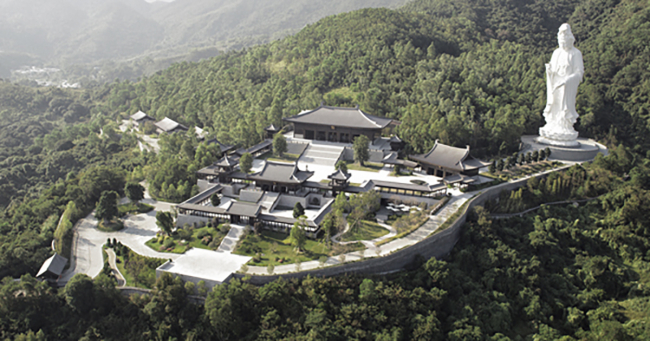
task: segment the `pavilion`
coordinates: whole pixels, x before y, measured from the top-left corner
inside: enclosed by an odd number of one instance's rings
[[[361,135],[366,135],[372,141],[382,136],[382,130],[393,124],[393,120],[389,118],[374,116],[363,112],[358,107],[352,108],[325,106],[321,104],[318,108],[301,112],[297,115],[285,118],[282,120],[294,124],[294,137],[303,139],[325,141],[347,143],[353,142],[354,138]]]
[[[410,159],[417,162],[426,174],[444,178],[459,174],[470,176],[479,175],[479,169],[487,165],[479,160],[475,159],[470,156],[470,149],[468,145],[466,148],[458,148],[439,143],[437,139],[434,146],[428,153],[424,154],[409,155]]]

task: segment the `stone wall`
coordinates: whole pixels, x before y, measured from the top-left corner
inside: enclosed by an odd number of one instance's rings
[[[377,257],[362,261],[347,263],[341,265],[293,273],[269,276],[257,275],[250,276],[250,283],[257,285],[262,285],[273,281],[280,277],[287,279],[296,278],[302,278],[307,276],[322,277],[349,274],[361,274],[365,275],[390,273],[402,270],[412,264],[417,257],[421,256],[425,259],[435,258],[439,259],[444,257],[450,253],[460,237],[462,227],[466,220],[468,213],[475,206],[482,205],[488,200],[498,198],[500,192],[513,190],[526,185],[528,179],[522,179],[517,181],[501,184],[486,189],[473,198],[465,205],[459,218],[447,228],[411,246],[382,257]],[[242,279],[245,274],[235,273],[234,278]],[[547,172],[536,177],[544,177],[551,172]]]

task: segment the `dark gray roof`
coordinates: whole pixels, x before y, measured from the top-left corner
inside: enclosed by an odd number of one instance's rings
[[[380,161],[385,164],[401,165],[409,168],[413,168],[417,167],[417,163],[412,161],[400,159],[398,159],[398,155],[397,152],[392,152],[385,157]]]
[[[166,132],[170,132],[177,129],[186,130],[187,132],[188,128],[187,127],[173,120],[166,117],[164,119],[160,121],[155,123],[155,126],[162,130]]]
[[[329,179],[338,180],[347,180],[352,176],[349,174],[344,172],[339,168],[337,171],[329,175],[328,176]]]
[[[193,197],[192,197],[181,204],[189,203],[187,204],[190,204],[199,203],[211,197],[214,193],[218,193],[222,191],[223,187],[219,184],[216,184],[211,187]]]
[[[177,207],[182,209],[193,210],[212,213],[220,214],[224,214],[226,213],[226,209],[220,207],[208,206],[201,205],[190,203],[182,203],[177,206]]]
[[[247,149],[241,148],[239,149],[234,153],[240,156],[244,154],[244,153],[248,153],[253,154],[258,152],[272,145],[272,140],[266,140],[258,144]]]
[[[145,113],[141,111],[138,111],[138,112],[130,116],[131,119],[135,121],[139,121],[145,119],[149,119],[154,120],[154,119]]]
[[[216,162],[214,164],[218,166],[225,167],[232,167],[236,166],[239,162],[240,158],[236,156],[230,157],[226,155]]]
[[[251,175],[247,178],[254,180],[260,180],[284,183],[302,183],[314,174],[314,172],[298,170],[297,163],[287,163],[266,161],[264,168],[259,172]]]
[[[224,153],[232,149],[233,149],[234,146],[232,145],[227,145],[222,143],[215,138],[213,138],[211,139],[206,141],[205,143],[208,144],[218,144],[220,148],[222,153]]]
[[[227,214],[234,215],[252,217],[257,217],[261,210],[262,206],[257,204],[252,204],[240,202],[233,202],[226,211]]]
[[[389,142],[395,143],[399,142],[403,142],[402,141],[398,136],[394,135],[389,138]]]
[[[453,184],[458,183],[469,184],[475,182],[475,179],[461,174],[454,174],[454,175],[446,177],[442,180],[447,184]]]
[[[361,129],[382,129],[388,126],[393,120],[389,118],[380,117],[367,114],[357,108],[332,107],[328,106],[321,106],[313,110],[304,112],[297,115],[282,119],[285,121],[295,123],[315,124],[320,125],[345,127],[349,127]]]
[[[56,253],[46,260],[35,277],[39,277],[49,272],[59,277],[63,272],[63,270],[68,260]]]
[[[446,187],[444,184],[425,185],[421,185],[409,183],[395,182],[376,180],[370,180],[374,185],[379,187],[399,189],[406,190],[418,191],[423,192],[432,192],[437,191]]]
[[[264,131],[276,132],[280,130],[280,129],[273,124],[272,124],[264,129],[266,130]]]
[[[424,163],[438,166],[457,171],[463,171],[471,169],[479,168],[482,166],[477,166],[475,162],[464,162],[469,156],[469,145],[465,148],[459,148],[446,145],[439,143],[437,139],[432,149],[426,154],[411,155],[408,157],[420,163]]]

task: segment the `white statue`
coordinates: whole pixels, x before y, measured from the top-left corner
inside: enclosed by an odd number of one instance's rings
[[[558,34],[559,47],[553,53],[550,63],[546,64],[547,96],[547,102],[543,115],[546,121],[546,125],[539,129],[540,136],[538,142],[552,145],[574,147],[580,145],[577,140],[578,134],[573,127],[578,117],[575,107],[578,86],[582,79],[584,72],[582,54],[574,45],[575,40],[569,25],[565,23],[560,26]]]

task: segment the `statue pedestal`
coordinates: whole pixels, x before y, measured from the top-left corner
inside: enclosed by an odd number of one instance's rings
[[[522,145],[523,146],[520,153],[532,152],[536,150],[541,150],[548,147],[551,151],[550,159],[554,160],[563,161],[580,162],[593,160],[599,152],[607,156],[608,152],[606,147],[590,139],[582,138],[576,139],[577,146],[563,146],[540,142],[540,140],[547,139],[543,137],[527,135],[521,137]]]
[[[539,131],[540,136],[536,140],[537,143],[553,146],[557,146],[569,148],[579,148],[581,143],[577,141],[578,136],[578,132],[574,131],[572,132],[560,132],[549,129],[546,129],[546,127],[539,128]]]

